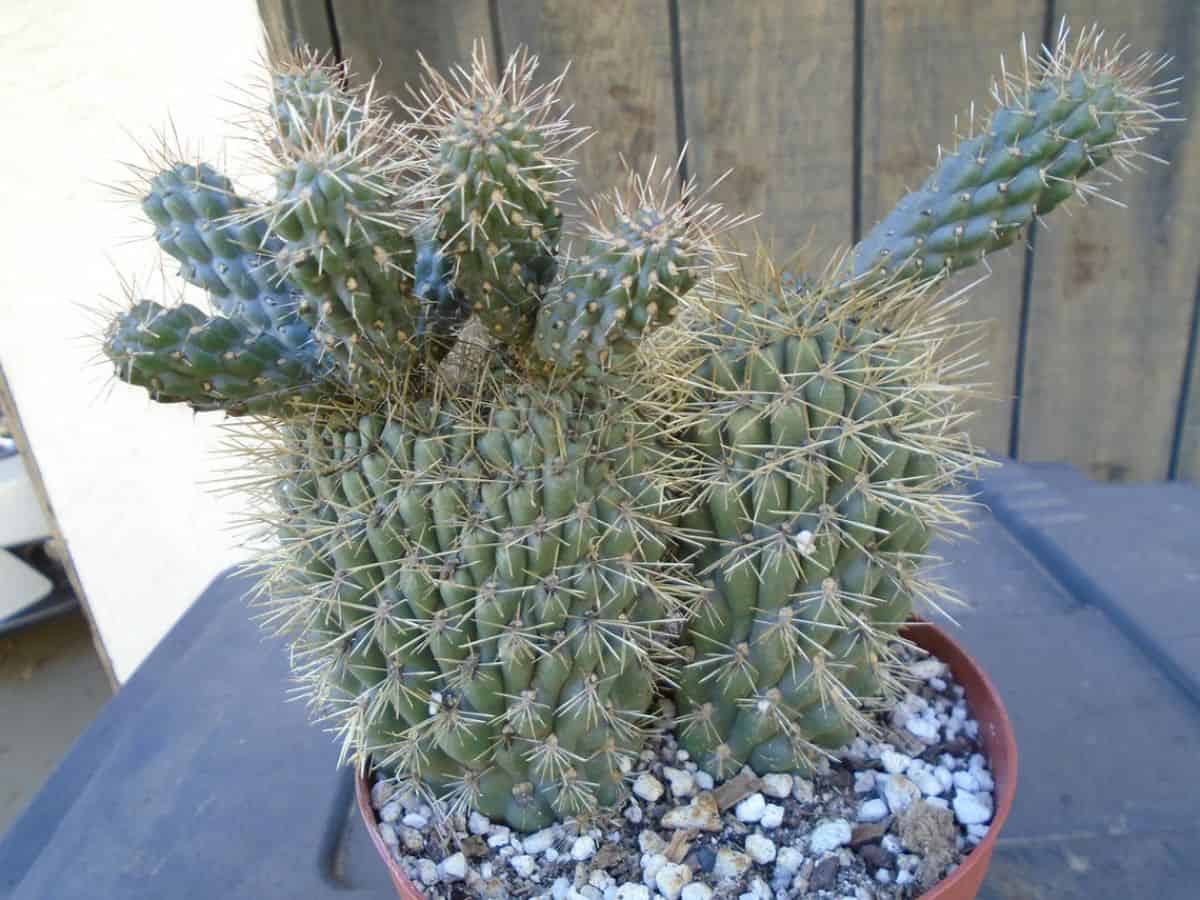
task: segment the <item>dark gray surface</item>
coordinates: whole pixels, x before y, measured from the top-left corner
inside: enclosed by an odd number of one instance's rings
[[[972,537],[946,548],[946,579],[975,607],[958,613],[958,635],[999,685],[1017,731],[1022,766],[1015,810],[1001,838],[982,897],[1058,900],[1120,898],[1193,898],[1200,895],[1200,708],[1188,688],[1188,636],[1200,631],[1195,589],[1186,580],[1198,560],[1187,544],[1200,529],[1196,489],[1187,486],[1095,487],[1068,468],[1011,466],[986,477],[981,488],[1001,515],[980,512]],[[306,723],[303,706],[280,702],[287,685],[283,649],[259,636],[241,601],[246,582],[227,577],[213,584],[85,735],[0,846],[0,895],[29,900],[204,898],[388,897],[390,888],[350,804],[347,774],[335,772],[336,753],[328,736]],[[1120,607],[1095,592],[1097,583],[1124,600]]]

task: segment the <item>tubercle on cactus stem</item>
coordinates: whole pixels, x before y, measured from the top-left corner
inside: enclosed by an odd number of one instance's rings
[[[1064,32],[1033,73],[1002,78],[988,131],[966,134],[925,183],[821,278],[784,279],[764,256],[743,274],[720,249],[720,233],[743,222],[662,168],[593,203],[573,249],[560,204],[583,132],[558,114],[560,78],[535,87],[536,59],[518,52],[494,81],[480,45],[470,66],[445,77],[428,69],[397,123],[372,91],[310,53],[284,59],[268,73],[271,101],[256,120],[277,192],[266,202],[242,198],[219,172],[176,155],[158,160],[137,190],[165,251],[180,261],[185,279],[212,292],[213,312],[138,299],[107,328],[105,350],[121,379],[148,387],[154,398],[251,418],[235,439],[236,488],[251,493],[263,536],[258,599],[264,624],[291,637],[294,673],[317,718],[342,738],[343,760],[365,763],[446,811],[476,810],[523,830],[616,807],[648,730],[656,694],[674,694],[679,738],[700,766],[721,777],[750,764],[756,771],[802,771],[869,726],[867,711],[901,689],[896,635],[915,602],[954,603],[931,571],[930,538],[965,527],[970,501],[958,484],[981,461],[963,430],[975,361],[970,328],[956,317],[966,292],[944,293],[944,277],[998,248],[1069,195],[1090,196],[1079,179],[1104,163],[1133,164],[1138,142],[1165,120],[1152,81],[1162,64],[1147,57],[1126,65],[1089,30],[1072,46]]]

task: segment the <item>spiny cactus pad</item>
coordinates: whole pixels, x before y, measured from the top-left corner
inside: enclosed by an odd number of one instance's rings
[[[535,86],[536,60],[520,51],[493,81],[481,48],[468,70],[428,75],[396,121],[370,88],[349,85],[346,68],[305,54],[277,62],[268,79],[271,97],[259,120],[276,194],[248,200],[210,167],[167,155],[137,190],[163,249],[180,261],[185,281],[210,293],[213,312],[139,299],[109,325],[103,346],[119,377],[147,388],[155,399],[251,417],[238,457],[264,528],[260,591],[264,620],[291,637],[295,670],[317,716],[342,737],[345,758],[422,793],[437,810],[480,810],[521,830],[616,807],[647,729],[657,725],[656,694],[674,694],[678,739],[709,773],[803,771],[868,727],[864,711],[895,694],[897,632],[917,602],[948,599],[930,573],[930,539],[966,523],[960,481],[979,461],[962,428],[970,357],[962,355],[961,294],[943,294],[945,276],[1014,241],[1024,227],[1085,187],[1080,179],[1107,163],[1128,164],[1161,120],[1152,79],[1161,62],[1104,50],[1091,30],[1003,78],[988,125],[965,135],[925,183],[822,277],[782,278],[767,260],[737,276],[718,245],[720,231],[737,223],[670,172],[644,177],[589,205],[591,222],[564,227],[561,204],[580,132],[557,114],[557,81]]]

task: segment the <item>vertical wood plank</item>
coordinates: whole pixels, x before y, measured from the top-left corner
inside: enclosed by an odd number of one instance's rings
[[[1184,0],[1059,0],[1056,9],[1078,27],[1096,20],[1112,39],[1124,33],[1136,51],[1172,52],[1176,59],[1168,75],[1185,75],[1174,115],[1188,117],[1185,123],[1168,125],[1145,149],[1172,162],[1168,168],[1147,162],[1144,173],[1132,172],[1107,192],[1130,205],[1126,211],[1098,202],[1070,218],[1059,213],[1038,237],[1028,329],[1028,346],[1019,453],[1023,459],[1068,459],[1094,477],[1119,480],[1163,478],[1167,472],[1181,387],[1200,256],[1200,126],[1197,122],[1196,56],[1200,45],[1200,7]]]
[[[555,77],[569,62],[572,67],[562,86],[563,104],[573,106],[571,121],[598,130],[580,149],[576,188],[582,199],[611,187],[622,179],[621,154],[635,171],[645,171],[656,155],[660,165],[673,163],[678,153],[667,0],[594,0],[584,6],[574,0],[501,0],[499,7],[499,30],[505,54],[524,44],[541,58],[541,77]]]
[[[953,147],[956,123],[965,132],[969,105],[974,100],[979,116],[986,115],[992,105],[989,95],[991,73],[998,71],[1001,53],[1012,59],[1023,33],[1035,49],[1041,41],[1044,18],[1044,2],[979,3],[974,0],[942,0],[918,4],[910,0],[866,0],[864,6],[861,213],[864,232],[883,217],[906,191],[920,186],[936,159],[936,146]],[[973,403],[975,415],[968,427],[975,443],[1007,456],[1013,407],[1025,254],[1023,244],[990,257],[991,276],[972,290],[972,302],[960,315],[960,321],[987,321],[985,338],[973,347],[986,365],[970,375],[971,381],[984,384],[988,396]],[[969,283],[983,274],[976,269],[959,276],[949,289]]]
[[[491,21],[486,0],[453,0],[432,3],[407,0],[333,0],[334,20],[343,58],[349,60],[352,71],[361,77],[377,73],[377,86],[382,93],[407,98],[407,85],[417,85],[420,79],[418,51],[438,70],[470,63],[473,41],[484,38],[491,46]]]
[[[679,4],[683,97],[691,170],[703,185],[734,168],[715,196],[737,212],[763,212],[757,229],[775,247],[775,257],[785,257],[812,237],[809,255],[816,266],[825,264],[824,252],[850,244],[852,221],[854,38],[855,4],[846,0],[762,0],[752,3],[729,3],[722,0],[686,0]]]
[[[258,0],[259,15],[271,46],[279,48],[295,48],[307,46],[322,53],[336,51],[325,0]]]

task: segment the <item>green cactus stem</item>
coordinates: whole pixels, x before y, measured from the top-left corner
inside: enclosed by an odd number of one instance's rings
[[[1155,81],[1166,61],[1148,54],[1128,61],[1123,46],[1105,47],[1098,32],[1088,29],[1073,45],[1064,26],[1054,48],[1045,48],[1037,59],[1024,54],[1023,65],[1004,71],[992,90],[997,107],[982,123],[969,116],[967,130],[951,153],[943,155],[921,188],[906,195],[862,240],[850,258],[853,283],[944,275],[978,263],[985,255],[1012,244],[1038,219],[1073,197],[1102,196],[1100,187],[1080,181],[1107,163],[1123,168],[1146,153],[1138,145],[1166,119],[1154,101],[1164,87]]]
[[[103,348],[124,381],[147,388],[158,402],[185,402],[197,411],[222,410],[231,414],[285,414],[290,407],[313,402],[330,389],[328,366],[321,362],[315,347],[289,347],[269,332],[255,330],[243,319],[209,315],[187,303],[168,308],[144,299],[112,321]]]
[[[287,346],[298,347],[310,342],[310,328],[296,316],[297,302],[290,285],[278,278],[271,255],[279,250],[279,241],[270,239],[262,222],[248,219],[255,207],[239,196],[229,179],[204,163],[170,162],[158,173],[148,178],[140,204],[145,214],[155,226],[155,238],[160,248],[181,263],[179,273],[186,281],[208,292],[215,307],[224,315],[241,319],[251,329],[268,332]]]
[[[428,106],[417,115],[429,124],[437,145],[436,176],[440,222],[438,236],[455,262],[454,284],[471,300],[471,309],[492,338],[507,343],[525,342],[533,327],[542,293],[555,274],[555,259],[561,227],[560,192],[569,180],[571,161],[560,156],[582,133],[555,114],[558,79],[536,87],[532,84],[538,60],[522,51],[512,56],[498,83],[488,76],[486,56],[481,45],[476,47],[471,70],[457,70],[453,81],[427,68],[423,98]]]
[[[348,746],[441,798],[526,830],[619,801],[626,791],[623,776],[642,745],[665,628],[684,601],[667,554],[671,508],[659,479],[672,468],[649,424],[630,415],[628,397],[513,386],[510,378],[495,372],[482,376],[487,388],[475,396],[417,401],[389,416],[371,414],[345,430],[324,426],[287,432],[283,455],[294,467],[279,484],[284,500],[278,525],[285,537],[271,576],[272,592],[289,599],[280,609],[306,626],[299,646],[318,705],[334,704]]]
[[[740,222],[725,216],[717,204],[699,202],[695,195],[694,183],[686,185],[675,202],[667,206],[656,199],[656,193],[669,195],[678,172],[668,167],[662,174],[662,184],[656,185],[652,168],[646,179],[633,174],[626,188],[592,205],[592,216],[583,253],[566,261],[562,277],[540,308],[534,338],[534,351],[551,367],[582,369],[584,375],[595,376],[617,368],[636,355],[643,336],[652,329],[672,322],[678,312],[680,298],[698,282],[714,274],[712,246],[716,235]]]

